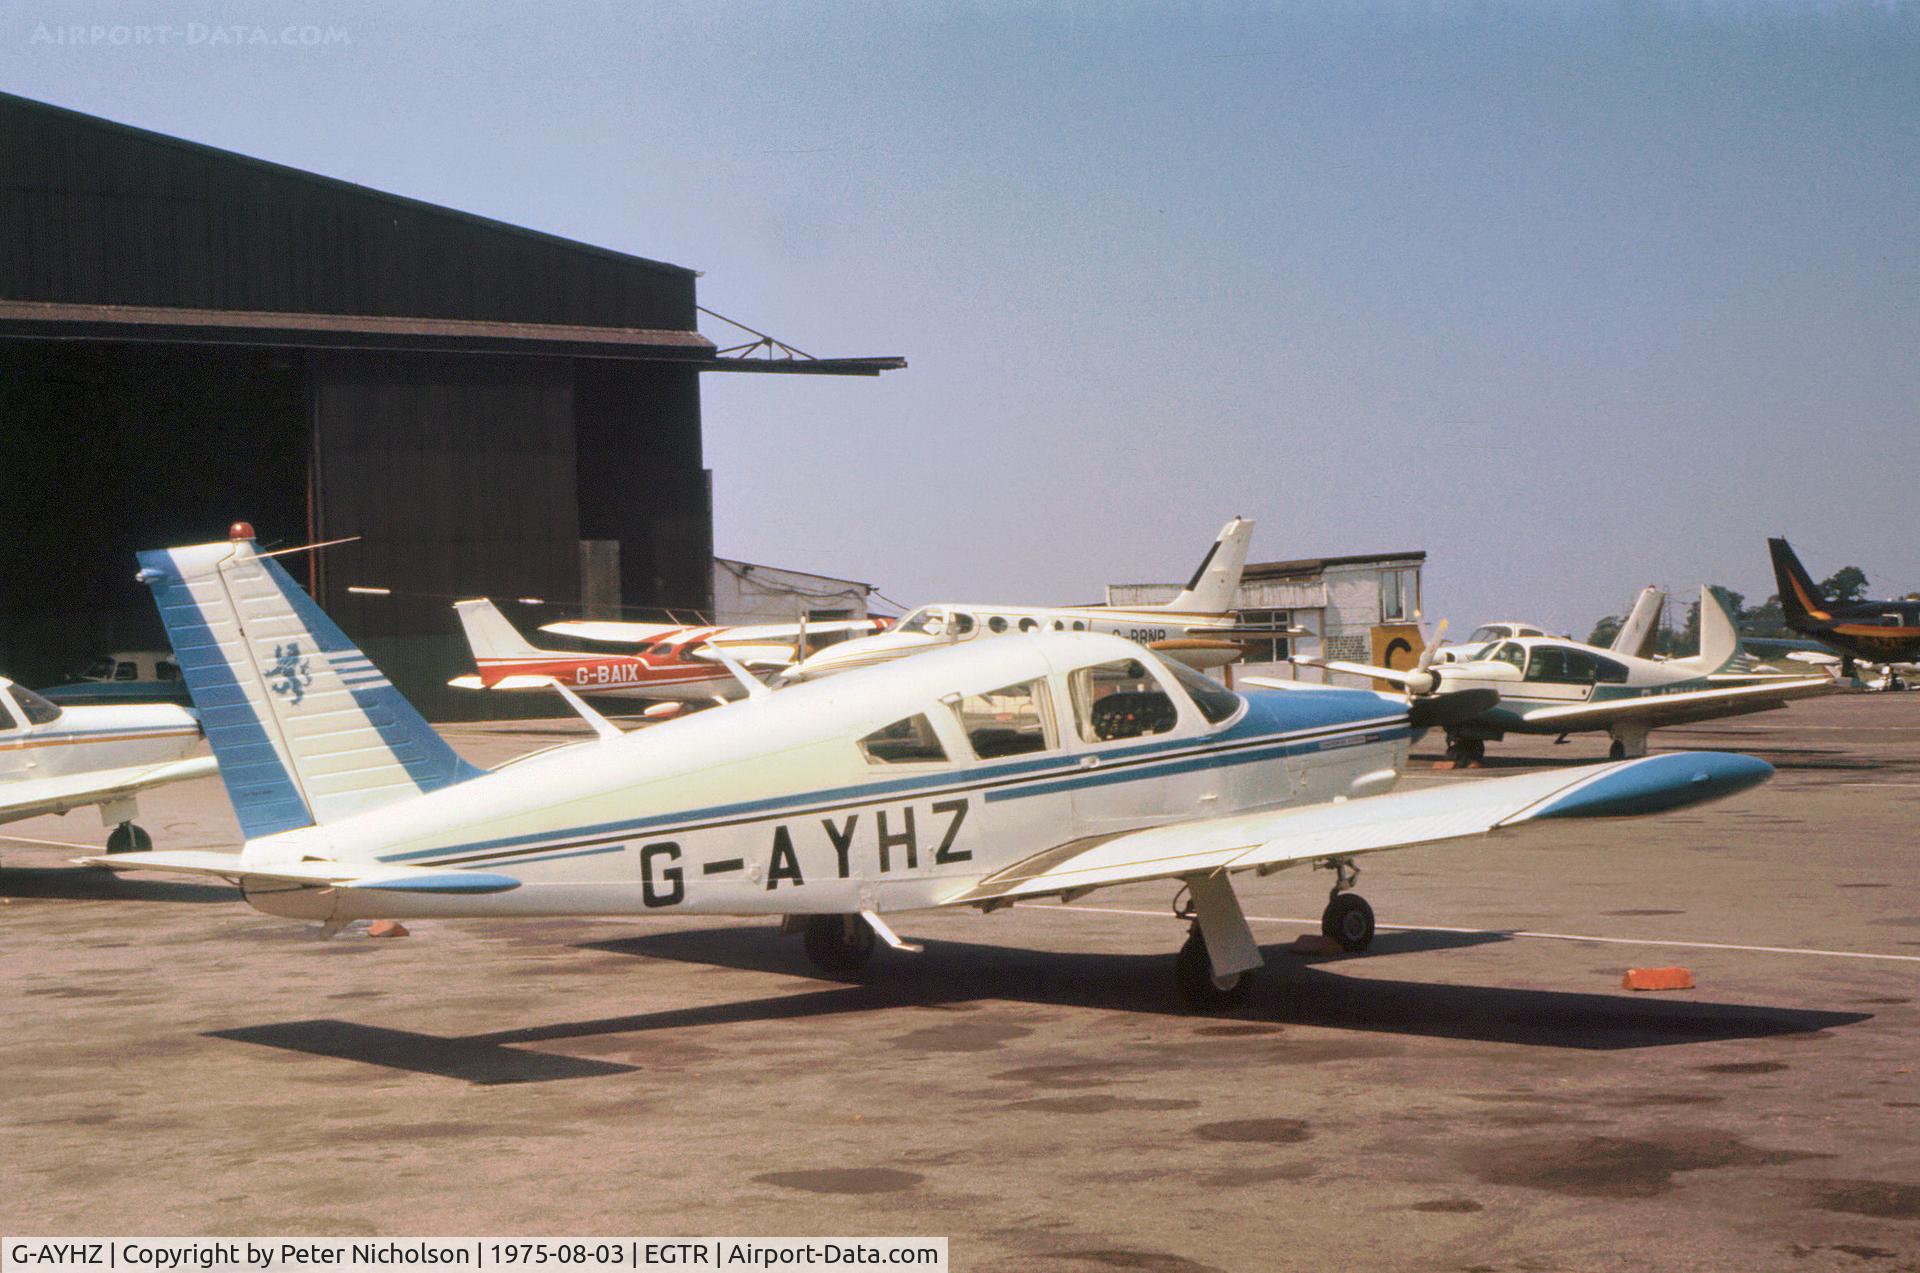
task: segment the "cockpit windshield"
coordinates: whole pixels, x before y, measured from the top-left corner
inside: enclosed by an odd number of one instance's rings
[[[945,618],[944,611],[937,607],[923,607],[909,613],[898,624],[894,625],[893,631],[900,633],[913,633],[929,635],[938,635],[945,630]]]
[[[1476,661],[1495,661],[1507,663],[1517,668],[1524,668],[1526,661],[1525,647],[1511,641],[1506,641],[1488,651],[1482,653]]]
[[[1482,644],[1498,641],[1508,635],[1504,627],[1488,625],[1484,625],[1475,629],[1467,639],[1468,644]]]

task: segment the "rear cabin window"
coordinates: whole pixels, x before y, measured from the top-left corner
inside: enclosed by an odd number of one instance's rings
[[[869,762],[878,764],[941,763],[948,759],[945,751],[926,716],[921,714],[898,721],[873,732],[859,740],[860,750]]]
[[[159,681],[170,682],[181,680],[180,671],[176,664],[166,661],[160,661],[156,667],[156,674]]]
[[[1617,684],[1625,684],[1628,680],[1628,668],[1622,664],[1600,656],[1591,656],[1597,671],[1597,678],[1600,683]]]
[[[1086,742],[1106,742],[1170,732],[1177,724],[1177,707],[1139,660],[1124,659],[1078,669],[1070,673],[1068,680],[1079,734]]]
[[[61,708],[38,694],[23,687],[15,686],[14,695],[21,709],[30,724],[35,725],[49,724],[58,719],[62,713]]]
[[[1175,660],[1168,660],[1165,665],[1192,697],[1202,714],[1209,723],[1218,724],[1232,717],[1240,708],[1242,701],[1240,696],[1196,670]]]
[[[1052,737],[1049,711],[1043,682],[1031,681],[980,694],[962,696],[953,706],[975,754],[982,759],[1011,756],[1047,750],[1056,745]]]
[[[4,698],[0,698],[0,731],[8,731],[18,728],[19,723],[7,708]]]
[[[122,661],[118,664],[114,676],[115,681],[132,681],[137,679],[138,669],[135,663]]]
[[[1008,622],[1004,617],[996,615],[989,618],[987,625],[990,631],[996,634],[1005,633],[1008,628]]]

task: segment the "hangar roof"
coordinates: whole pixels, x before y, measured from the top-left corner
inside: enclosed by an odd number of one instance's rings
[[[576,241],[0,92],[0,331],[0,336],[533,353],[674,361],[703,369],[868,374],[904,364],[901,359],[809,359],[776,342],[723,352],[699,332],[693,269]]]

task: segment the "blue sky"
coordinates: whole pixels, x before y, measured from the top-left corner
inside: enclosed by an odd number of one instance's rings
[[[1256,517],[1256,559],[1425,548],[1428,611],[1462,624],[1521,616],[1580,631],[1649,582],[1772,592],[1763,537],[1787,532],[1817,577],[1854,562],[1884,591],[1920,589],[1920,7],[1910,3],[1346,4],[390,4],[20,3],[0,14],[0,87],[70,107],[705,271],[701,300],[820,355],[905,353],[913,366],[877,381],[713,376],[704,385],[721,553],[871,580],[899,599],[1088,600],[1108,581],[1182,577],[1228,515]],[[166,44],[115,44],[65,27],[173,26]],[[259,28],[271,44],[220,41],[222,24]],[[284,29],[322,27],[318,45]]]

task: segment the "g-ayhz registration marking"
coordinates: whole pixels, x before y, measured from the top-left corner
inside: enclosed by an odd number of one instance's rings
[[[962,796],[925,805],[859,810],[770,824],[765,871],[749,874],[748,859],[742,856],[698,859],[698,855],[686,852],[680,839],[644,843],[639,852],[644,905],[651,908],[670,907],[686,900],[686,873],[697,868],[702,879],[763,879],[766,891],[807,885],[798,848],[806,848],[809,860],[824,861],[830,847],[836,879],[919,871],[924,860],[932,868],[972,861],[972,850],[955,847],[971,803]],[[739,841],[729,837],[729,850]]]

